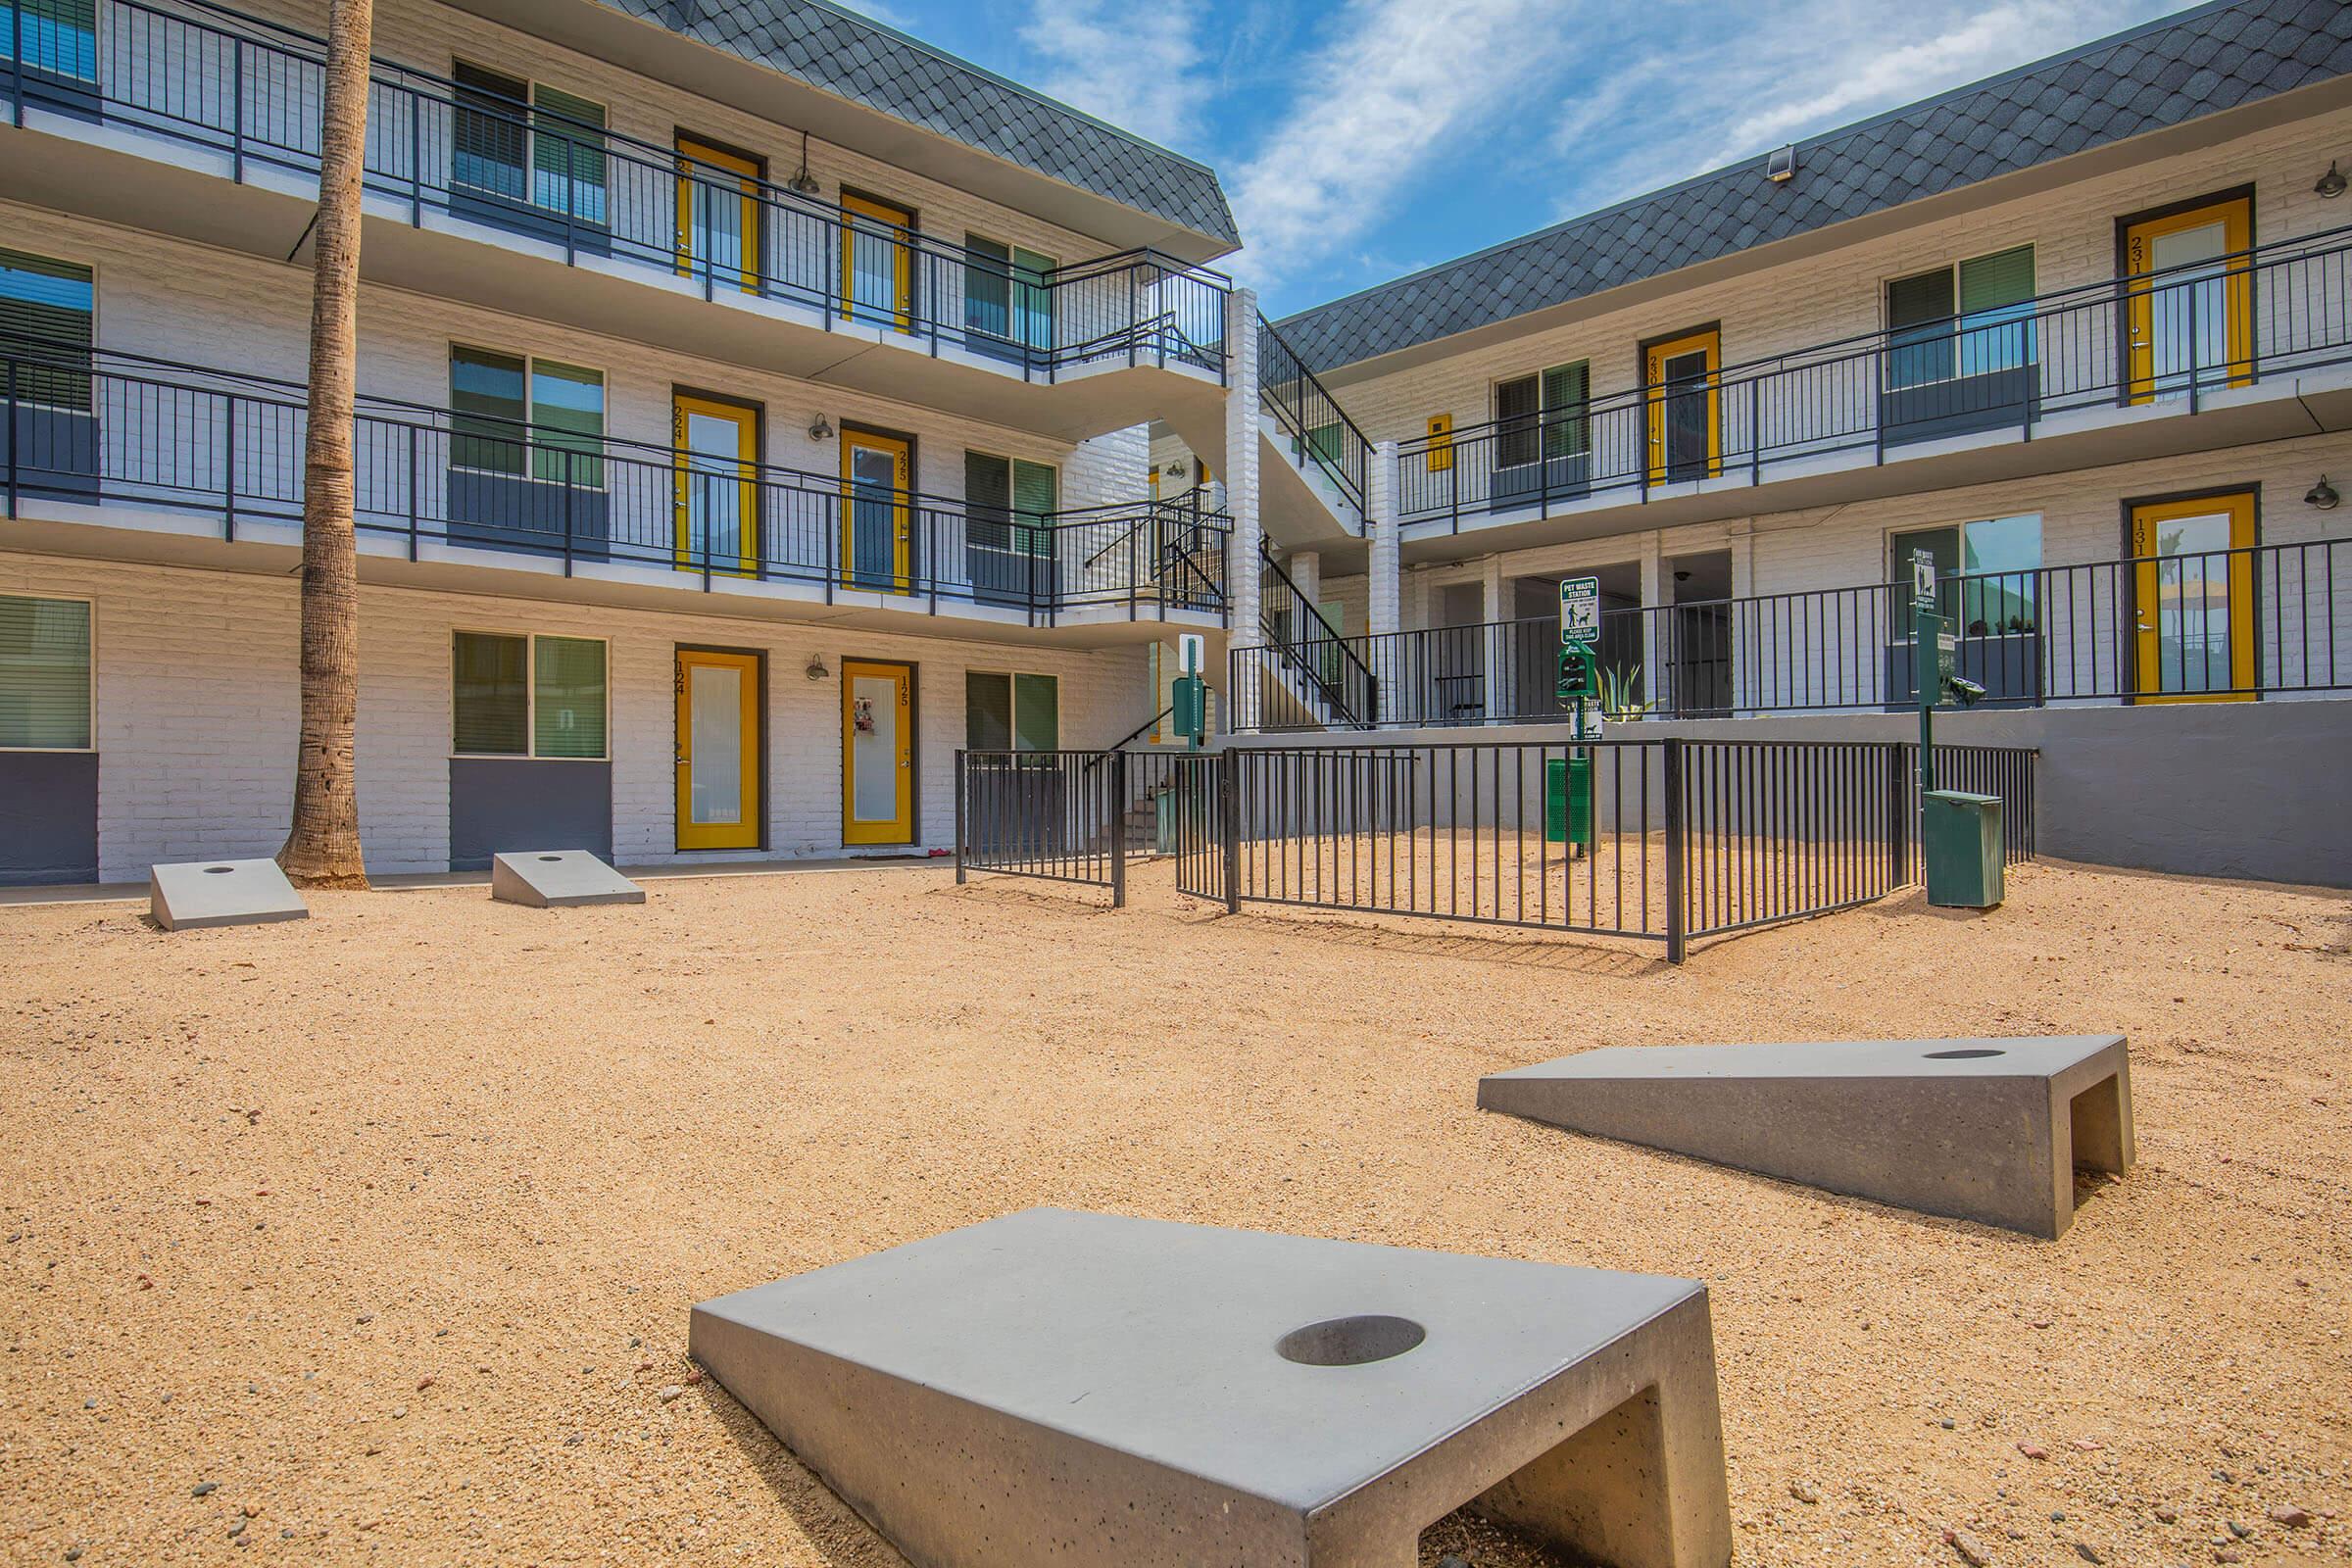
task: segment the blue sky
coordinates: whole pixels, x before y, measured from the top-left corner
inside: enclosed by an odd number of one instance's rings
[[[1321,5],[1253,0],[845,0],[845,4],[1217,168],[1249,247],[1230,264],[1277,317],[2179,9],[2171,0],[1348,0]]]

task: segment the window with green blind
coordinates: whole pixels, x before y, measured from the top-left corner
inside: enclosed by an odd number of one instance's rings
[[[19,359],[15,385],[19,401],[87,413],[92,403],[87,356],[94,342],[94,275],[89,268],[0,248],[0,344]]]
[[[1547,461],[1581,456],[1589,450],[1589,363],[1577,362],[1496,383],[1497,466],[1507,467],[1536,463],[1539,450]]]
[[[88,602],[0,595],[0,750],[87,750],[92,744],[91,619]]]
[[[605,379],[601,371],[538,359],[453,344],[450,353],[453,440],[452,461],[457,466],[602,489]]]
[[[459,61],[454,68],[453,180],[463,190],[534,206],[593,226],[607,223],[606,109],[599,103],[542,84]]]
[[[1887,376],[1889,387],[1896,389],[2017,368],[2034,362],[2034,252],[2028,245],[1962,261],[1956,265],[1894,279],[1886,285],[1888,330]]]
[[[607,114],[601,104],[538,83],[532,89],[532,131],[535,204],[552,212],[564,213],[580,221],[601,225],[607,221],[607,162],[603,138]]]
[[[1042,350],[1052,349],[1052,292],[1047,281],[1057,264],[1052,257],[974,234],[967,234],[964,280],[966,329]]]
[[[1051,553],[1054,516],[1058,511],[1058,471],[1053,466],[989,454],[966,451],[965,493],[967,508],[967,540],[983,549],[1021,550],[1040,555]]]
[[[1058,749],[1058,678],[1040,674],[971,671],[966,676],[967,749],[977,751],[1053,751]]]
[[[16,4],[0,4],[0,35],[17,41],[17,51],[27,74],[37,74],[76,82],[96,82],[96,0],[16,0]]]
[[[453,751],[460,755],[518,757],[564,760],[603,760],[608,754],[608,648],[601,639],[458,631],[453,638]]]

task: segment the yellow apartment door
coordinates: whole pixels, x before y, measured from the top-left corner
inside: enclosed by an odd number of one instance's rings
[[[680,567],[751,574],[758,563],[757,449],[758,414],[749,408],[677,393],[673,396],[674,535],[675,562]]]
[[[844,318],[911,330],[913,318],[911,236],[913,218],[912,212],[867,197],[845,193],[842,200],[845,217],[841,234],[841,308]]]
[[[1720,470],[1721,448],[1719,372],[1720,332],[1709,329],[1646,347],[1643,357],[1643,379],[1647,390],[1646,422],[1648,477],[1653,484],[1712,477]]]
[[[2132,224],[2125,232],[2125,267],[2133,279],[2127,297],[2129,401],[2136,403],[2223,386],[2248,384],[2252,377],[2250,233],[2250,200],[2236,197]]]
[[[2134,584],[2137,702],[2245,701],[2255,694],[2257,650],[2254,620],[2255,496],[2250,490],[2193,500],[2141,504],[2131,509]]]
[[[760,655],[679,649],[676,654],[675,692],[676,841],[679,850],[759,848],[763,814],[760,767],[762,751],[760,701],[761,674]]]
[[[757,293],[760,283],[760,167],[753,161],[681,135],[676,140],[677,171],[677,268],[680,274],[710,278],[713,286],[731,286]]]
[[[914,804],[913,667],[903,663],[844,660],[842,667],[844,811],[843,839],[846,845],[912,844]]]
[[[843,492],[842,549],[843,580],[851,585],[888,592],[906,592],[910,585],[911,507],[911,446],[903,438],[846,430],[841,435]]]

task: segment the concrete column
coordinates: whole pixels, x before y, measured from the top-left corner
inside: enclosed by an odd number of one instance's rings
[[[1396,443],[1383,441],[1373,447],[1367,478],[1365,530],[1368,548],[1367,633],[1378,637],[1400,630],[1399,531],[1396,511]]]
[[[1640,537],[1640,599],[1645,612],[1642,621],[1642,695],[1662,711],[1670,711],[1674,699],[1670,690],[1673,617],[1666,608],[1672,603],[1671,578],[1663,555],[1661,534],[1654,530]]]
[[[1756,593],[1754,519],[1741,517],[1726,524],[1732,570],[1731,597],[1735,600],[1729,629],[1731,701],[1735,714],[1752,710],[1769,687],[1753,664],[1784,657],[1771,640],[1773,628],[1761,619],[1752,624],[1744,607],[1738,602],[1751,598]]]
[[[1506,602],[1507,581],[1500,556],[1488,556],[1482,562],[1483,610],[1482,620],[1487,624],[1482,639],[1484,712],[1491,719],[1510,713],[1511,695],[1509,691],[1510,666],[1505,642],[1507,632],[1501,624],[1511,618],[1512,609]]]
[[[1250,648],[1262,644],[1260,589],[1259,378],[1257,305],[1254,290],[1236,286],[1229,296],[1224,329],[1228,360],[1225,410],[1225,447],[1220,475],[1232,527],[1226,570],[1229,649]],[[1260,720],[1258,694],[1246,681],[1228,695],[1230,721],[1237,727],[1254,727]]]
[[[1319,607],[1320,593],[1319,552],[1298,551],[1286,558],[1283,564],[1301,597],[1309,607]],[[1302,624],[1295,629],[1297,636],[1304,638],[1314,634],[1312,624]]]

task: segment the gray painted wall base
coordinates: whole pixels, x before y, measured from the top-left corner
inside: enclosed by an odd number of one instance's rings
[[[273,859],[263,858],[160,864],[151,867],[151,915],[168,931],[255,924],[308,918],[308,906]]]
[[[1608,1048],[1483,1078],[1477,1095],[1480,1107],[1937,1214],[1967,1218],[2054,1240],[2072,1223],[2076,1166],[2123,1174],[2136,1157],[2126,1042],[2121,1034],[2077,1037]]]
[[[96,752],[0,752],[0,886],[35,886],[94,882],[98,876],[98,794],[100,759]]]
[[[644,904],[646,896],[642,888],[619,873],[600,858],[585,849],[498,854],[493,858],[491,890],[495,900],[538,907],[564,907],[615,904]]]
[[[690,1353],[919,1568],[1413,1568],[1422,1529],[1466,1502],[1560,1550],[1622,1568],[1723,1568],[1732,1547],[1706,1287],[1681,1280],[1037,1208],[703,1303],[692,1312]]]

